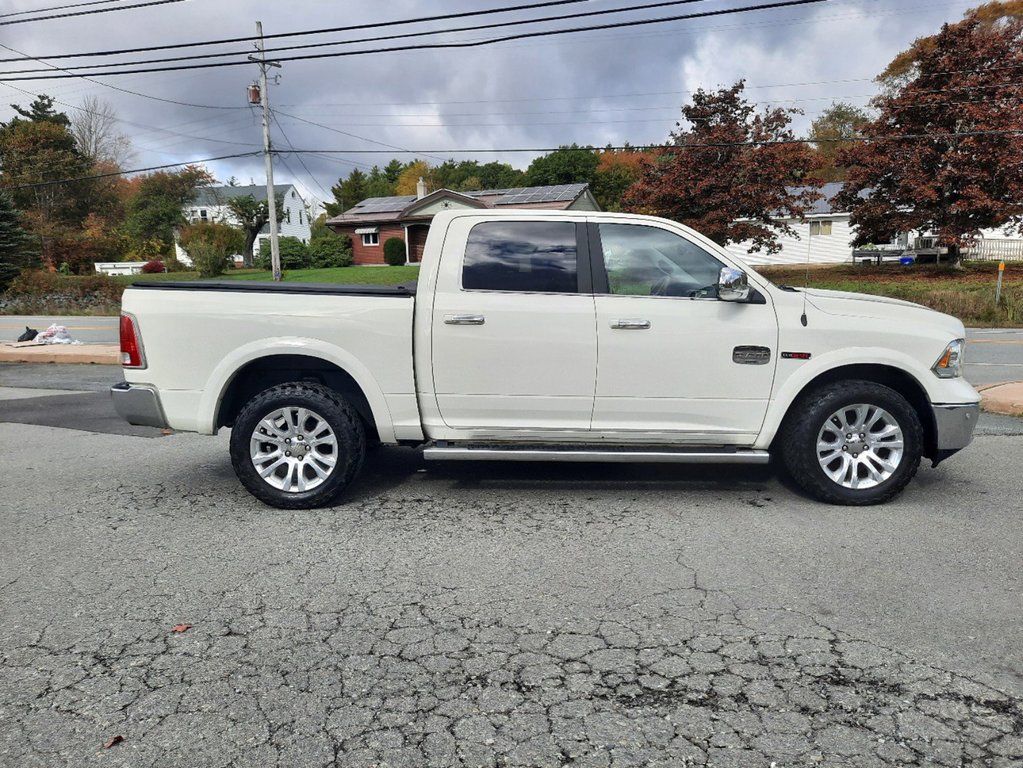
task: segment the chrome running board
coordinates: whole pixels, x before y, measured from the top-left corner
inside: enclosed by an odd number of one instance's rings
[[[766,464],[771,460],[768,451],[744,449],[656,450],[648,448],[602,448],[544,447],[529,446],[520,448],[511,447],[432,445],[425,448],[423,455],[425,460],[480,461],[523,461],[633,463],[747,464]]]

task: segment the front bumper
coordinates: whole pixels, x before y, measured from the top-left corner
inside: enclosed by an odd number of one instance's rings
[[[114,407],[119,416],[132,425],[164,428],[168,426],[156,389],[146,385],[131,384],[127,382],[120,382],[112,387],[110,391]]]
[[[971,442],[978,419],[980,410],[979,402],[968,404],[932,404],[935,428],[935,449],[933,459],[934,466],[965,447]]]

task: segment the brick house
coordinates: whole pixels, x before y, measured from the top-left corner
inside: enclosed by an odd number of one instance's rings
[[[398,237],[406,243],[406,263],[418,263],[421,259],[431,221],[435,213],[449,209],[472,209],[515,208],[569,210],[600,210],[587,184],[577,184],[459,192],[443,189],[427,194],[424,182],[420,179],[417,195],[369,198],[325,222],[336,233],[349,235],[352,240],[354,265],[384,264],[383,245],[389,238]]]

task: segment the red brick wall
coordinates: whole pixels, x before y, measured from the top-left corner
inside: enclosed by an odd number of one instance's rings
[[[353,255],[353,264],[358,265],[386,264],[383,253],[383,247],[386,240],[392,237],[397,237],[404,240],[404,230],[402,226],[388,227],[380,227],[378,237],[378,245],[366,246],[362,245],[362,236],[355,233],[355,229],[364,227],[351,226],[334,228],[337,233],[349,235],[352,241]]]

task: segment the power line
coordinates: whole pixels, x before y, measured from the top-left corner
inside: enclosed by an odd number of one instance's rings
[[[280,110],[276,110],[276,114],[291,118],[307,124],[352,138],[381,146],[387,149],[408,153],[414,151],[366,137],[361,136],[327,125],[306,119]],[[423,155],[439,161],[444,159],[427,154]]]
[[[834,138],[799,138],[736,142],[710,142],[694,144],[651,145],[647,147],[631,146],[584,146],[579,148],[596,151],[613,150],[626,150],[637,151],[645,149],[659,150],[669,154],[674,151],[709,148],[732,148],[736,147],[855,142],[861,143],[886,141],[951,139],[982,136],[1023,136],[1023,128],[942,133],[926,133],[895,135],[861,136]],[[406,154],[424,155],[428,152],[453,154],[551,153],[565,147],[534,147],[526,148],[516,148],[408,150]],[[376,154],[377,150],[322,149],[308,150],[290,150],[302,154]],[[289,150],[276,150],[283,153]]]
[[[4,18],[41,13],[80,7],[109,4],[116,2],[123,2],[123,0],[90,0],[90,2],[86,2],[70,4],[58,6],[0,14],[0,18]]]
[[[221,110],[231,110],[248,109],[248,107],[237,106],[212,105],[192,103],[151,95],[107,83],[82,75],[73,75],[99,86],[127,94],[165,103],[194,108]],[[71,72],[59,66],[50,64],[41,58],[29,57],[56,70],[66,72]],[[0,48],[23,55],[27,55],[22,52],[9,46],[0,43]]]
[[[296,155],[296,157],[308,176],[319,189],[329,198],[331,195],[319,182],[309,169],[301,155]],[[271,116],[274,122],[280,131],[282,136],[289,147],[294,151],[295,147],[275,114],[271,111]],[[285,166],[290,171],[292,170],[285,162]],[[298,175],[292,171],[293,177]],[[285,160],[281,158],[282,162]]]
[[[145,7],[184,2],[186,0],[149,0],[146,2],[138,3],[134,5],[94,9],[83,11],[74,11],[70,12],[17,20],[0,22],[0,26],[14,25],[40,21],[82,16],[117,11],[127,11]]]
[[[944,139],[952,139],[983,136],[1023,136],[1023,129],[951,132],[949,133],[927,133],[811,139],[807,138],[777,139],[757,141],[729,142],[709,142],[675,145],[580,147],[594,151],[658,151],[668,154],[677,151],[717,148],[731,148],[749,146],[768,146],[818,143],[866,142]],[[229,159],[257,156],[263,152],[246,152],[161,165],[51,181],[0,187],[4,191],[41,187],[99,179]],[[552,153],[564,147],[538,147],[516,148],[461,149],[401,150],[405,154],[425,155],[444,153],[449,154]],[[328,149],[296,149],[284,150],[276,149],[273,154],[298,154],[320,155],[343,154],[381,154],[376,150]]]
[[[456,42],[418,44],[405,46],[280,57],[275,57],[279,62],[308,60],[423,50],[476,48],[514,40],[570,34],[608,29],[615,29],[735,14],[794,7],[828,2],[832,0],[781,0],[777,2],[664,17],[614,22],[605,24],[526,32],[483,40]],[[214,68],[247,65],[249,61],[229,61],[198,64],[178,65],[170,67],[147,67],[93,73],[98,77]],[[65,74],[1,78],[6,81],[64,79],[84,76],[64,69]]]
[[[438,34],[450,34],[471,31],[512,27],[578,18],[598,16],[696,3],[706,0],[662,0],[658,2],[624,7],[502,22],[498,22],[430,31],[417,31],[381,36],[359,38],[348,40],[304,44],[265,49],[267,53],[277,53],[282,51],[351,45],[369,42],[379,42]],[[159,63],[168,63],[182,61],[191,61],[244,55],[249,52],[232,51],[154,59],[144,59],[131,62],[131,66]],[[74,71],[102,69],[125,66],[124,62],[74,65]],[[9,72],[0,72],[0,75],[11,74],[24,74],[45,71],[37,69],[23,69]]]
[[[585,2],[589,0],[543,0],[545,1],[490,9],[369,23],[340,27],[306,30],[265,35],[263,40],[344,32],[398,25],[450,20],[488,14],[504,13]],[[68,54],[64,53],[26,57],[53,59],[105,56],[227,44],[255,42],[256,37],[241,37],[134,48]]]
[[[136,173],[141,173],[167,169],[223,160],[263,155],[262,150],[254,152],[238,153],[198,159],[141,168],[130,169],[65,179],[16,185],[2,186],[0,190],[7,191],[36,188],[108,178]]]

